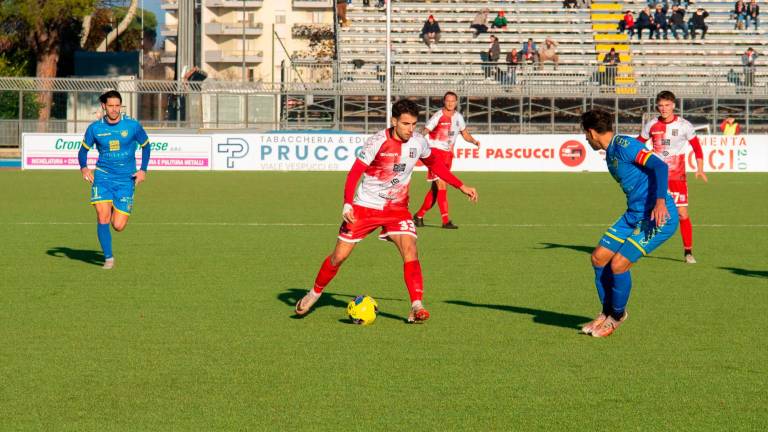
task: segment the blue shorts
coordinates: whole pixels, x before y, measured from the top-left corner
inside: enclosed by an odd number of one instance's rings
[[[599,245],[604,247],[614,252],[620,253],[630,261],[634,263],[657,248],[674,234],[679,222],[678,212],[673,200],[668,194],[666,201],[666,206],[670,216],[664,225],[657,226],[655,222],[649,220],[650,215],[641,215],[631,212],[626,212],[609,228],[600,240]]]
[[[130,176],[123,175],[119,176],[109,175],[97,169],[94,172],[94,181],[91,188],[91,198],[90,202],[92,205],[103,202],[111,202],[113,207],[117,212],[130,215],[133,205],[133,201],[135,186],[134,179]]]

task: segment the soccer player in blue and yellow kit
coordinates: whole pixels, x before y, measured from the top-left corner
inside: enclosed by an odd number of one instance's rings
[[[595,150],[604,150],[609,172],[620,185],[627,198],[627,210],[606,232],[593,252],[591,258],[595,274],[595,283],[602,306],[601,314],[582,328],[582,332],[597,337],[607,337],[627,319],[626,307],[631,289],[630,267],[643,256],[653,251],[674,234],[678,225],[678,213],[673,199],[667,192],[668,168],[664,161],[657,157],[640,142],[632,137],[614,134],[611,114],[601,110],[592,110],[582,114],[581,123],[590,146]]]
[[[95,207],[97,215],[97,235],[104,254],[105,260],[103,268],[110,269],[114,266],[110,225],[118,232],[124,230],[132,209],[135,186],[144,181],[150,157],[150,149],[148,136],[139,122],[121,114],[122,98],[118,91],[111,90],[100,96],[100,101],[105,114],[100,120],[93,122],[87,129],[78,156],[79,163],[83,179],[91,183],[91,204]],[[87,153],[93,147],[97,148],[99,155],[95,170],[91,171],[87,166]],[[137,172],[135,154],[138,148],[142,148],[141,167]]]

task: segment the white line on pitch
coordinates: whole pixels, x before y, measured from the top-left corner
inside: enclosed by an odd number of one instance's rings
[[[333,224],[327,223],[278,223],[240,222],[132,222],[131,225],[166,226],[243,226],[266,227],[321,227],[338,226],[338,223]],[[574,227],[605,227],[610,226],[610,223],[598,224],[468,224],[466,223],[461,226],[474,227],[479,227],[524,228],[543,228]],[[695,227],[710,228],[767,228],[768,224],[694,224]],[[92,225],[94,222],[11,222],[9,223],[0,223],[0,225]]]

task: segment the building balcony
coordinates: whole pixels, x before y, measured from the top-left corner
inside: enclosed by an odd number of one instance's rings
[[[333,8],[333,0],[293,0],[293,8],[310,9],[324,9]]]
[[[178,0],[163,0],[161,4],[161,8],[162,10],[171,11],[178,11]]]
[[[218,35],[241,36],[244,34],[247,36],[260,36],[263,31],[263,23],[249,23],[247,22],[244,29],[243,23],[205,23],[205,31],[206,35]]]
[[[240,9],[247,8],[245,9],[261,8],[263,5],[263,0],[205,0],[205,6],[209,8],[233,8]]]
[[[236,63],[238,64],[243,62],[243,51],[239,50],[210,50],[205,52],[205,61],[208,63]],[[263,62],[263,51],[245,51],[245,62],[251,64]]]
[[[163,51],[160,55],[160,62],[164,64],[172,64],[176,62],[176,54],[178,54],[174,51]]]
[[[165,25],[161,27],[160,35],[167,37],[177,37],[178,35],[178,26],[176,25]]]

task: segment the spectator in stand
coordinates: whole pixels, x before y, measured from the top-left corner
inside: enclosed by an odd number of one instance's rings
[[[517,68],[521,62],[521,58],[520,54],[517,49],[513,48],[506,56],[507,70],[507,78],[506,83],[512,85],[516,84],[516,76]]]
[[[545,41],[545,46],[539,50],[539,66],[543,68],[543,63],[546,61],[552,61],[554,64],[554,68],[556,71],[559,64],[559,56],[557,53],[557,43],[549,37]]]
[[[476,37],[482,33],[486,33],[488,30],[487,24],[488,20],[489,9],[485,8],[479,13],[475,16],[470,26],[474,31],[474,37]]]
[[[741,133],[740,126],[733,117],[726,118],[721,124],[720,129],[724,135],[730,136],[734,135],[738,135]]]
[[[625,14],[623,19],[619,21],[618,28],[619,32],[627,31],[630,38],[634,35],[634,29],[635,23],[634,16],[632,11],[626,10]]]
[[[709,16],[708,12],[702,8],[698,8],[694,14],[690,17],[689,24],[691,31],[691,39],[694,40],[696,39],[696,30],[702,30],[701,40],[705,39],[706,34],[709,26],[705,23],[705,19]]]
[[[499,11],[492,23],[492,28],[495,28],[506,29],[508,24],[507,18],[505,16],[505,12],[503,11]]]
[[[620,62],[620,57],[616,50],[612,47],[609,52],[604,56],[603,63],[605,66],[605,79],[601,80],[601,84],[612,86],[615,86],[615,82],[617,71],[617,67]]]
[[[747,7],[743,0],[738,0],[735,4],[734,9],[730,16],[736,20],[734,27],[734,30],[738,29],[741,30],[745,29],[747,26]]]
[[[756,51],[754,51],[752,47],[749,47],[745,53],[743,54],[741,59],[744,69],[744,86],[751,87],[754,83],[754,75],[756,67],[756,62],[758,55]]]
[[[672,9],[672,13],[669,19],[670,28],[675,39],[679,39],[680,38],[677,33],[678,28],[682,30],[684,39],[688,39],[688,27],[686,24],[684,19],[686,10],[684,8],[677,5],[673,5]]]
[[[428,47],[431,50],[433,45],[440,41],[440,34],[441,32],[439,24],[431,14],[425,22],[421,31],[421,36],[424,42]]]
[[[336,0],[336,10],[339,23],[341,27],[349,27],[349,23],[346,15],[347,9],[347,0]]]
[[[660,37],[660,34],[663,29],[663,39],[668,39],[668,29],[669,27],[667,15],[667,10],[664,6],[663,8],[661,3],[657,3],[655,9],[653,17],[657,41]]]
[[[521,52],[522,59],[528,64],[535,63],[539,61],[537,48],[536,45],[530,37],[527,42],[524,43]]]
[[[649,7],[644,7],[640,13],[634,26],[638,36],[638,40],[642,40],[642,34],[643,30],[647,28],[649,31],[649,39],[652,38],[655,29],[652,24],[652,18]]]
[[[486,69],[486,73],[485,75],[487,80],[493,80],[497,76],[498,68],[497,64],[500,58],[500,46],[499,41],[497,37],[491,34],[490,39],[490,44],[487,55],[489,63],[492,63]]]
[[[578,7],[578,0],[564,0],[563,3],[563,7],[572,9]]]
[[[755,35],[758,31],[759,21],[759,5],[757,4],[757,0],[751,0],[747,8],[747,27],[748,29],[750,20],[754,25],[754,29]]]

